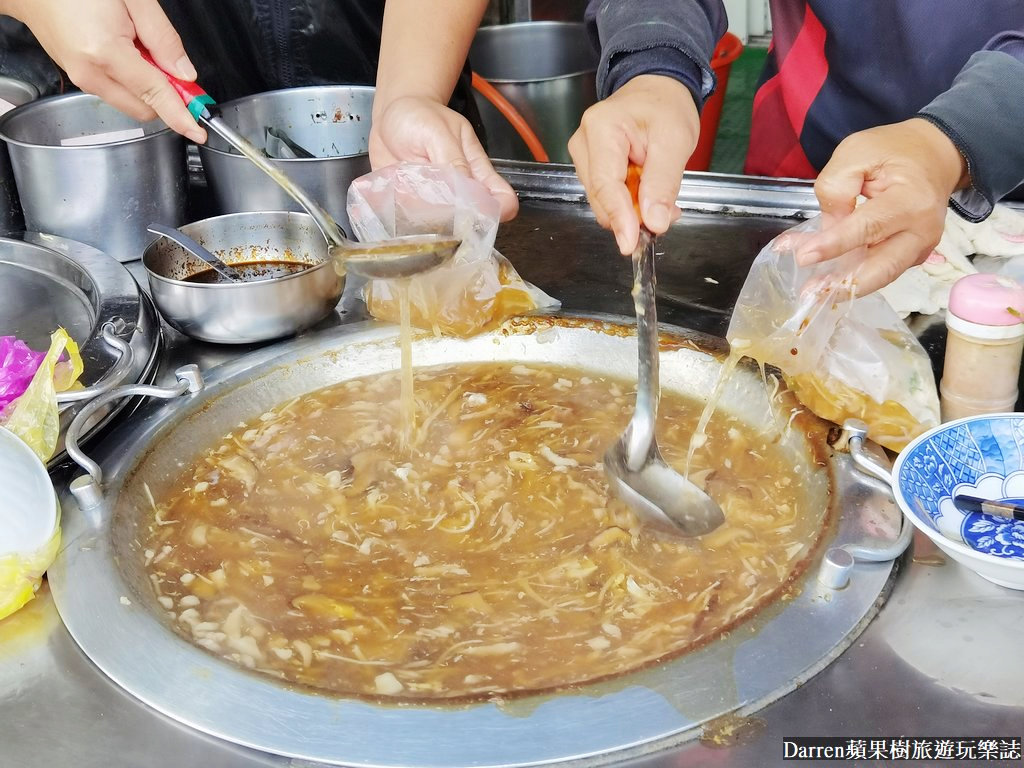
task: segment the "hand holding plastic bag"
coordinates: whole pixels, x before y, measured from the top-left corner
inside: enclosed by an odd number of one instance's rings
[[[83,370],[83,365],[77,345],[64,329],[60,328],[51,335],[51,344],[49,349],[38,363],[29,383],[21,394],[0,411],[0,424],[21,438],[43,462],[47,461],[55,450],[60,429],[57,393],[74,387]],[[8,373],[11,380],[24,379],[27,370],[33,363],[31,358],[23,353],[12,357],[11,369]],[[60,359],[66,351],[68,358],[65,362]]]
[[[559,303],[521,279],[510,263],[493,248],[499,221],[499,204],[483,185],[451,168],[404,164],[388,167],[354,180],[348,192],[347,210],[355,235],[361,240],[380,240],[404,235],[434,233],[461,238],[462,244],[450,263],[409,281],[411,322],[419,328],[466,337],[496,325],[510,317],[541,308],[556,308]],[[375,318],[399,322],[398,281],[374,280],[365,285],[364,296],[369,311]]]
[[[862,419],[869,425],[869,437],[888,448],[899,451],[914,437],[939,423],[939,403],[930,361],[924,349],[888,303],[878,293],[854,298],[855,272],[865,254],[855,250],[839,258],[807,267],[798,267],[793,256],[799,240],[820,229],[820,218],[815,218],[776,237],[756,258],[740,293],[727,334],[732,349],[780,369],[798,398],[818,416],[839,423],[850,417]]]

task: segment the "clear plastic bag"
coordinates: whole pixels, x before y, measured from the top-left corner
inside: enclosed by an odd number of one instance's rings
[[[559,303],[519,277],[513,266],[493,248],[499,221],[499,205],[483,185],[451,168],[403,164],[385,168],[355,180],[348,191],[347,209],[354,232],[361,241],[376,240],[411,234],[435,233],[462,238],[462,244],[450,263],[408,282],[412,325],[439,333],[467,337],[501,323],[504,319],[538,309],[557,307]],[[363,292],[369,312],[376,318],[398,323],[400,316],[397,281],[376,280],[368,282]]]
[[[77,345],[62,327],[51,335],[51,346],[36,369],[26,389],[0,412],[0,424],[23,440],[43,462],[47,461],[55,450],[60,429],[57,393],[79,386],[77,381],[84,368]],[[67,360],[61,360],[66,352]]]
[[[852,416],[868,423],[870,438],[888,448],[900,451],[911,439],[939,423],[939,404],[931,363],[923,347],[887,302],[877,293],[853,299],[856,269],[864,257],[863,250],[852,251],[836,259],[804,268],[797,266],[793,253],[799,241],[820,228],[819,217],[781,234],[764,248],[753,263],[736,304],[727,335],[733,350],[780,369],[797,397],[818,416],[839,423]]]

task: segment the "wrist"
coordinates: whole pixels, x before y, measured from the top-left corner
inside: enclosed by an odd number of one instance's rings
[[[967,188],[971,185],[970,170],[966,159],[954,142],[939,126],[929,120],[921,118],[913,118],[907,122],[913,125],[938,162],[936,168],[941,175],[943,186],[951,194],[956,191]]]
[[[669,47],[656,47],[621,55],[612,58],[604,87],[610,94],[638,78],[661,77],[684,86],[689,91],[698,110],[702,107],[704,98],[703,87],[703,76],[700,68],[694,61],[677,49]]]
[[[377,74],[374,114],[380,114],[394,102],[404,98],[422,99],[444,105],[448,103],[462,70],[476,29],[487,5],[487,0],[390,0],[385,6]]]
[[[697,98],[689,86],[672,76],[656,74],[643,74],[635,77],[622,85],[616,92],[625,95],[633,93],[640,93],[657,103],[659,108],[667,107],[679,109],[687,113],[692,113],[695,119],[699,119],[699,106]]]
[[[437,98],[422,92],[408,91],[404,89],[400,92],[385,93],[382,98],[379,90],[375,95],[371,115],[373,121],[378,121],[395,103],[406,101],[405,109],[412,107],[414,102],[419,105],[428,104],[435,104],[443,106],[444,102]]]

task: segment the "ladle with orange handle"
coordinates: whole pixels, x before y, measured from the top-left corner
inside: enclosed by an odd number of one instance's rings
[[[643,223],[638,204],[640,169],[631,164],[626,178],[640,222],[639,241],[632,257],[634,274],[633,294],[637,325],[638,357],[638,380],[634,414],[622,435],[605,453],[603,466],[611,487],[644,521],[667,533],[683,536],[697,536],[709,533],[724,522],[724,515],[719,505],[697,486],[665,462],[656,441],[655,431],[660,392],[659,371],[659,351],[655,293],[654,236]]]

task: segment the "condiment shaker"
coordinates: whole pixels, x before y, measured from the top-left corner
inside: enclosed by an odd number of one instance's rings
[[[946,317],[947,337],[944,364],[940,387],[941,418],[944,422],[981,414],[1013,411],[1018,397],[1018,384],[1024,339],[1024,286],[1009,277],[990,274],[974,274],[960,278],[952,288]]]

